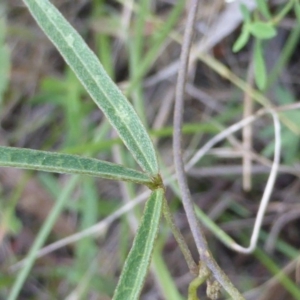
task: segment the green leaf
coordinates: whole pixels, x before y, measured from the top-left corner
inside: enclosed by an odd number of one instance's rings
[[[147,273],[151,259],[155,240],[157,235],[162,208],[164,191],[160,188],[152,192],[151,196],[147,202],[139,229],[135,238],[131,249],[127,258],[114,295],[113,300],[122,300],[126,299],[135,300],[139,298]]]
[[[269,39],[273,38],[276,34],[277,33],[276,30],[273,25],[259,21],[248,24],[249,31],[257,38],[262,39]]]
[[[300,3],[299,1],[295,1],[294,6],[295,13],[298,23],[300,23]]]
[[[155,150],[146,130],[139,119],[132,106],[107,74],[95,55],[89,48],[81,37],[50,2],[45,0],[24,0],[34,18],[49,38],[57,48],[66,61],[75,73],[97,105],[101,108],[104,113],[119,134],[122,140],[144,171],[154,175],[158,174],[158,165]]]
[[[244,22],[246,23],[250,23],[251,19],[250,11],[248,9],[246,5],[242,3],[240,6],[240,9],[244,18]]]
[[[249,39],[250,35],[249,31],[248,31],[245,26],[242,31],[238,38],[234,44],[233,47],[233,52],[237,52],[241,50],[247,43]]]
[[[151,185],[151,178],[147,175],[141,172],[137,171],[115,164],[91,158],[86,158],[80,156],[35,150],[0,146],[0,166],[5,167],[14,167],[26,169],[46,171],[49,172],[63,173],[87,175],[100,177],[110,179],[129,181],[147,185]]]
[[[263,54],[262,44],[260,40],[256,40],[255,42],[254,49],[254,67],[255,81],[259,89],[262,90],[265,88],[267,81],[266,68],[264,59]]]
[[[268,7],[267,2],[266,0],[256,0],[257,5],[258,9],[263,16],[267,19],[269,20],[272,17]]]
[[[233,46],[233,52],[237,52],[241,50],[247,43],[249,39],[250,35],[249,29],[249,25],[251,21],[251,17],[250,12],[245,4],[242,3],[240,6],[240,9],[244,19],[244,23],[242,29],[242,31]]]

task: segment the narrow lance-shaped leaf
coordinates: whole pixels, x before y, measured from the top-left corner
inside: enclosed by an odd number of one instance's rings
[[[152,184],[151,179],[147,174],[127,168],[123,166],[103,161],[96,159],[66,154],[19,148],[7,147],[0,146],[0,166],[5,167],[14,167],[26,169],[46,171],[50,172],[63,173],[87,175],[100,177],[110,179],[129,181],[143,184],[151,187]]]
[[[294,6],[294,10],[299,24],[300,20],[300,5],[299,1],[295,1]]]
[[[240,8],[241,12],[243,16],[244,20],[245,23],[248,24],[251,22],[251,16],[250,12],[247,7],[244,3],[241,3]]]
[[[250,35],[250,34],[247,28],[245,27],[244,27],[240,35],[236,41],[233,46],[233,52],[237,52],[241,50],[247,43],[249,39]]]
[[[132,106],[107,74],[95,55],[89,48],[81,37],[65,19],[57,9],[48,0],[23,0],[40,26],[56,47],[82,83],[95,102],[102,110],[111,123],[118,132],[122,140],[140,165],[143,170],[153,175],[158,174],[158,163],[153,145],[146,131]]]
[[[256,0],[257,5],[259,10],[266,19],[268,20],[272,18],[272,16],[269,9],[268,4],[266,0]]]
[[[156,236],[158,231],[162,208],[163,198],[163,188],[156,189],[158,190],[153,191],[146,205],[139,229],[135,238],[131,249],[127,258],[113,298],[113,300],[122,300],[126,299],[135,300],[139,298],[148,270],[155,241]]]
[[[263,52],[262,41],[258,39],[255,41],[254,50],[254,67],[255,81],[259,89],[262,90],[265,88],[267,80],[267,76],[265,63],[263,55]]]

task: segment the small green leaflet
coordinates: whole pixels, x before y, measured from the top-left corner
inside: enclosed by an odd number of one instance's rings
[[[260,40],[256,40],[254,46],[254,67],[255,81],[259,89],[262,90],[266,87],[267,79],[266,69],[265,62],[263,54],[263,50],[262,41]]]
[[[272,25],[268,23],[258,21],[256,22],[250,23],[248,26],[249,31],[251,32],[254,37],[261,39],[270,39],[276,36],[276,30],[273,25]]]
[[[247,29],[243,28],[241,33],[236,41],[233,46],[233,52],[237,52],[241,50],[247,43],[249,39],[250,35],[250,33]]]

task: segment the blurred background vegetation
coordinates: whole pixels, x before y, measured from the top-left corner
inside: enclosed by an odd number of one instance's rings
[[[94,104],[54,47],[38,27],[20,0],[5,0],[0,3],[0,142],[3,145],[69,153],[95,157],[136,167],[133,160],[99,110]],[[129,98],[150,133],[158,152],[163,174],[173,174],[172,141],[172,114],[178,62],[189,1],[175,0],[108,1],[102,0],[55,0],[51,1],[80,33],[97,55],[110,75]],[[296,7],[289,10],[276,25],[276,36],[263,41],[262,56],[267,76],[262,92],[274,106],[290,105],[290,109],[282,113],[282,155],[278,176],[264,222],[257,251],[250,255],[238,254],[227,248],[207,229],[206,236],[217,261],[247,299],[300,299],[300,272],[299,257],[300,235],[300,174],[299,153],[300,113],[296,108],[299,101],[300,59],[300,10]],[[48,239],[47,245],[60,240],[104,220],[103,227],[97,234],[60,248],[38,259],[18,299],[111,299],[121,269],[131,244],[143,204],[124,214],[108,219],[122,206],[144,192],[144,187],[81,176]],[[209,139],[228,126],[251,114],[261,107],[230,80],[196,57],[204,51],[228,68],[241,80],[255,87],[255,37],[251,37],[243,49],[236,54],[231,50],[242,30],[243,21],[238,2],[211,1],[201,0],[198,16],[186,92],[184,120],[184,156],[187,160]],[[194,202],[219,226],[240,243],[248,245],[255,217],[268,176],[273,155],[274,137],[272,120],[268,115],[257,120],[245,133],[239,132],[210,151],[208,155],[187,173]],[[18,269],[16,263],[26,256],[40,228],[55,202],[70,181],[72,176],[2,168],[0,175],[0,299],[6,299]],[[186,299],[188,285],[192,278],[181,253],[166,224],[162,223],[153,262],[141,299]],[[196,252],[175,184],[167,188],[167,195],[177,223],[196,258]],[[272,16],[277,16],[290,1],[273,0],[267,4]],[[265,20],[266,16],[256,8],[256,1],[246,1],[252,18]],[[205,299],[204,290],[200,290],[201,299]]]

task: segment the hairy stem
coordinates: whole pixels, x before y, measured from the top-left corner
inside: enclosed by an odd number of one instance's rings
[[[174,220],[171,212],[167,202],[166,198],[164,198],[163,211],[164,216],[174,236],[174,237],[178,244],[182,253],[183,254],[188,266],[191,273],[195,275],[198,275],[198,267],[194,260],[193,259],[190,251],[180,231],[177,227]]]

